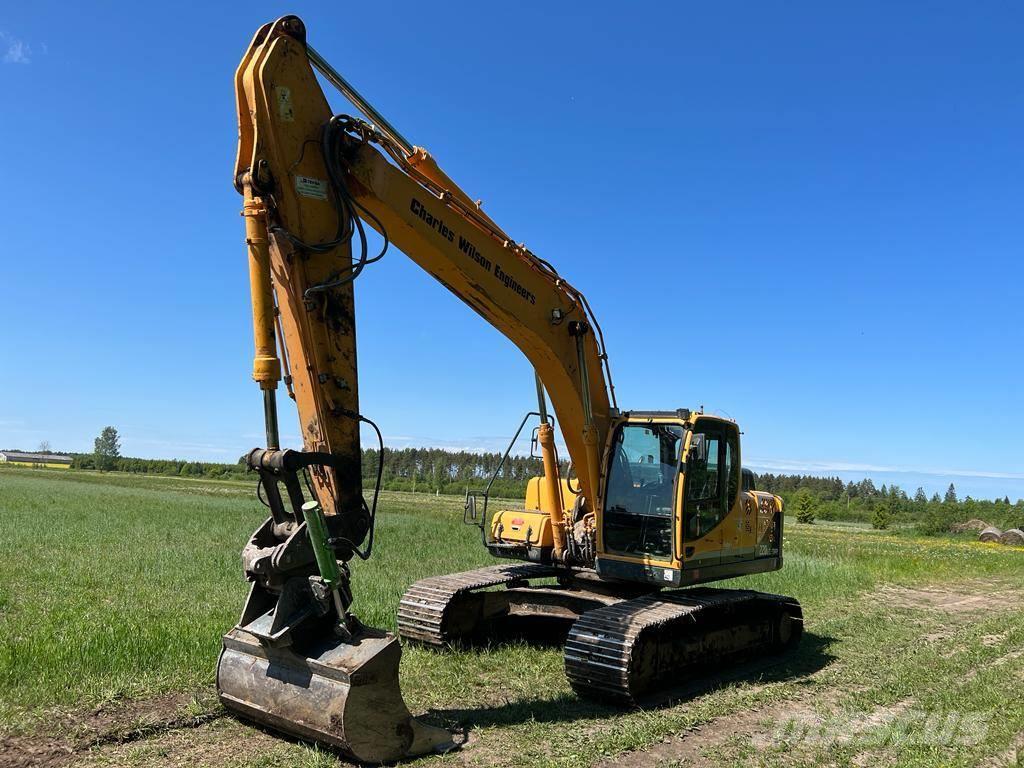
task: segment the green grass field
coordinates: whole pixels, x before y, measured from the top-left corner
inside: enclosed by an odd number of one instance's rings
[[[622,711],[577,700],[564,681],[560,649],[511,645],[445,654],[407,648],[402,663],[403,692],[412,709],[469,737],[460,752],[416,762],[511,766],[670,765],[1023,765],[1024,759],[1024,550],[953,539],[922,539],[838,525],[799,526],[787,521],[784,570],[729,583],[797,596],[805,608],[807,635],[797,654],[728,671],[671,704],[646,710]],[[246,592],[238,556],[244,541],[265,516],[248,483],[4,468],[0,474],[0,766],[12,765],[213,766],[325,766],[339,763],[336,755],[250,727],[225,716],[211,693],[220,635],[235,622]],[[404,589],[417,578],[491,564],[475,530],[461,525],[461,500],[390,492],[382,500],[374,558],[354,565],[355,610],[366,623],[393,629],[395,608]]]

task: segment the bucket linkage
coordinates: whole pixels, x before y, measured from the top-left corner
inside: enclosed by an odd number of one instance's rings
[[[389,762],[432,752],[444,752],[454,747],[449,731],[421,723],[412,717],[401,695],[398,679],[401,646],[394,634],[362,625],[348,610],[352,600],[346,561],[366,532],[367,520],[339,515],[325,516],[317,502],[304,500],[297,473],[309,466],[333,466],[334,456],[322,453],[256,449],[247,456],[247,464],[259,473],[271,515],[252,536],[242,553],[243,567],[251,588],[239,623],[225,635],[217,670],[217,690],[224,706],[239,715],[297,737],[327,744],[362,762]],[[291,510],[284,504],[278,483],[284,484]]]

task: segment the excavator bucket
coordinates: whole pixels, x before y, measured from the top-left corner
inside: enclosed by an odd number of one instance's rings
[[[217,689],[222,704],[232,712],[286,734],[335,747],[349,757],[364,763],[383,763],[454,748],[450,732],[415,721],[403,699],[398,682],[401,647],[397,636],[364,625],[347,610],[352,601],[347,564],[337,561],[338,550],[328,542],[333,537],[351,541],[351,525],[342,514],[325,517],[317,501],[309,501],[290,511],[284,506],[280,483],[297,504],[302,499],[296,472],[305,466],[323,467],[328,458],[316,453],[256,449],[247,456],[248,465],[258,472],[272,515],[252,535],[242,554],[243,567],[251,587],[239,621],[225,636],[217,670]]]
[[[263,643],[247,631],[237,627],[225,635],[217,672],[217,688],[223,706],[243,717],[298,738],[328,744],[361,763],[388,763],[433,752],[444,752],[454,747],[449,731],[421,723],[411,716],[401,694],[398,681],[401,647],[396,636],[378,629],[361,627],[350,639],[327,638],[309,648],[279,647]]]

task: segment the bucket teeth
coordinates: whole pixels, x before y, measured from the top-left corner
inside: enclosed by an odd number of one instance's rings
[[[274,647],[260,643],[254,636],[236,627],[225,636],[217,671],[218,694],[225,707],[241,716],[302,739],[307,739],[331,745],[355,760],[368,763],[391,762],[434,752],[445,752],[455,747],[450,732],[420,722],[412,717],[402,697],[398,681],[401,648],[395,635],[362,626],[349,642],[330,637],[312,647]]]

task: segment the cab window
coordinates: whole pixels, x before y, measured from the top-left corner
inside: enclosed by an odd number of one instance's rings
[[[734,432],[726,435],[724,472],[727,482],[724,512],[727,514],[734,504],[741,480],[741,472],[738,453],[738,441]]]
[[[672,555],[672,530],[674,511],[674,492],[681,454],[684,432],[682,425],[662,424],[626,424],[619,427],[613,440],[603,519],[603,538],[605,550],[616,554],[649,556],[669,560]]]
[[[686,461],[685,504],[685,531],[687,540],[698,539],[710,532],[728,513],[735,501],[740,485],[741,478],[738,435],[735,430],[723,425],[698,426],[691,437],[689,454]]]

